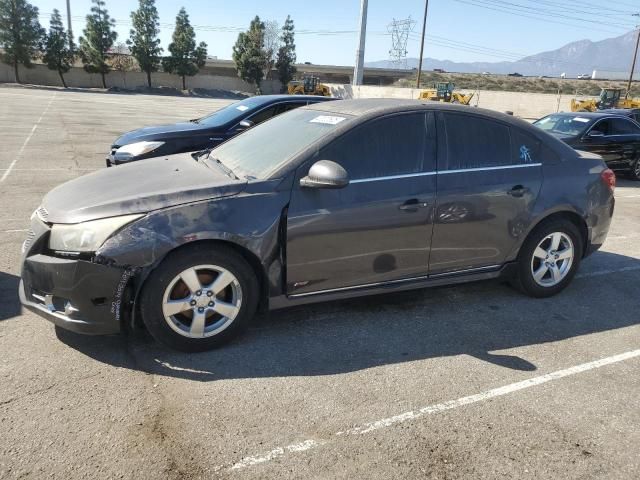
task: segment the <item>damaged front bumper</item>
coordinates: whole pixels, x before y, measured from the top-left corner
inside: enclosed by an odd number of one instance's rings
[[[86,260],[61,258],[42,254],[35,254],[24,259],[22,269],[22,278],[19,288],[20,302],[28,309],[42,316],[60,327],[82,334],[98,335],[120,333],[123,323],[122,312],[127,310],[128,304],[127,285],[132,273],[127,269],[99,264]]]

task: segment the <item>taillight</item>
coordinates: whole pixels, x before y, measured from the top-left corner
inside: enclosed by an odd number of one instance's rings
[[[615,189],[616,183],[616,178],[615,174],[612,170],[607,168],[607,169],[603,170],[601,174],[601,178],[604,183],[613,191]]]

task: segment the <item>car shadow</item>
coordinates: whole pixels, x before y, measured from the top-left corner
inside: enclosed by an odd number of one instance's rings
[[[18,289],[20,277],[4,272],[0,272],[0,321],[10,319],[19,316],[21,313],[21,305],[18,296]]]
[[[394,293],[336,302],[291,308],[260,317],[246,335],[219,349],[197,354],[187,354],[171,351],[155,343],[146,332],[128,336],[86,337],[59,330],[57,334],[60,340],[97,361],[158,375],[201,381],[244,378],[327,375],[346,373],[379,366],[447,356],[467,355],[513,370],[534,371],[537,367],[527,359],[499,351],[540,344],[626,327],[639,323],[640,298],[627,276],[616,280],[615,274],[602,275],[600,265],[615,265],[627,272],[640,269],[640,260],[607,252],[598,252],[584,264],[580,274],[568,288],[558,296],[544,299],[532,299],[499,282],[484,282],[455,286]]]

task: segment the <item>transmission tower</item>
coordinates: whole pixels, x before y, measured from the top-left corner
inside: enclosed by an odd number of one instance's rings
[[[394,18],[392,22],[388,25],[388,30],[391,35],[392,43],[392,47],[389,52],[390,58],[394,68],[403,69],[407,69],[407,46],[409,34],[412,32],[416,22],[409,17],[407,19],[397,20]]]

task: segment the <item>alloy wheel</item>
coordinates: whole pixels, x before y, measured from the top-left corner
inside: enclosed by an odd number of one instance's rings
[[[199,265],[187,269],[174,277],[165,290],[163,297],[162,310],[166,322],[176,333],[189,338],[204,338],[213,336],[221,332],[231,325],[239,313],[242,305],[242,290],[239,282],[235,275],[225,268],[214,265]]]
[[[562,232],[555,232],[548,235],[542,239],[534,250],[531,262],[531,271],[534,281],[539,285],[545,287],[552,287],[560,283],[567,275],[571,269],[574,257],[574,246],[570,237],[566,234]]]

